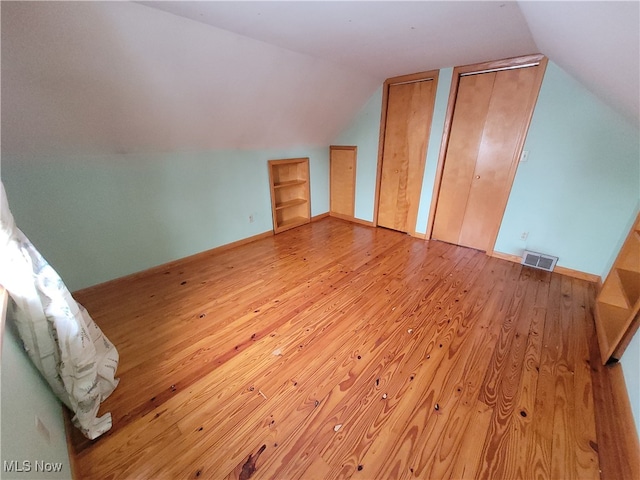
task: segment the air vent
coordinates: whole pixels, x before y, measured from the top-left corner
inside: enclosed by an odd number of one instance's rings
[[[554,257],[552,256],[529,251],[525,251],[522,258],[522,264],[528,266],[548,271],[553,271],[557,261],[559,257]]]

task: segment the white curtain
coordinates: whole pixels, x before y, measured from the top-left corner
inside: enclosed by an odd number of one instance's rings
[[[107,413],[98,418],[98,410],[101,402],[109,396],[118,384],[115,374],[119,359],[118,352],[82,306],[75,301],[59,276],[40,254],[33,245],[16,226],[7,201],[4,186],[0,181],[0,283],[7,290],[14,302],[13,315],[20,336],[30,358],[62,402],[74,412],[73,422],[88,439],[95,439],[111,428],[111,414]]]

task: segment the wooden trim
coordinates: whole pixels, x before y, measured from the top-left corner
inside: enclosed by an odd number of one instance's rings
[[[378,208],[381,184],[382,165],[382,161],[384,153],[384,143],[386,128],[386,122],[388,106],[388,94],[390,86],[396,84],[416,82],[426,80],[434,80],[434,87],[433,102],[431,106],[431,116],[429,130],[426,137],[425,148],[423,154],[422,177],[424,177],[424,172],[426,165],[426,154],[428,150],[431,130],[433,122],[433,114],[437,92],[439,70],[432,70],[412,74],[404,75],[388,78],[383,85],[381,115],[379,135],[378,160],[377,165],[374,205],[373,225],[377,227],[378,215]],[[415,236],[415,220],[408,234]],[[422,194],[422,187],[417,200],[419,200]]]
[[[381,114],[379,134],[377,166],[374,200],[373,225],[377,227],[380,193],[382,169],[382,159],[384,151],[384,140],[386,128],[386,121],[388,105],[388,94],[389,86],[386,80],[383,85],[382,97]]]
[[[433,124],[433,120],[439,75],[439,70],[435,70],[431,72],[424,72],[427,74],[433,73],[433,93],[429,107],[429,115],[430,115],[428,131],[426,133],[426,137],[424,145],[424,148],[421,153],[421,164],[419,173],[420,183],[420,188],[416,199],[417,205],[415,209],[415,216],[411,218],[411,228],[407,233],[414,237],[425,239],[426,237],[416,232],[416,228],[420,199],[422,195],[422,187],[424,183],[424,173],[426,169],[426,159],[430,141],[430,137]],[[412,211],[410,207],[409,212]]]
[[[410,232],[410,236],[421,239],[426,240],[426,234],[421,233],[413,231],[415,232],[411,233]]]
[[[392,85],[422,81],[431,80],[436,80],[439,72],[439,70],[431,70],[410,74],[397,76],[388,78],[385,82],[387,87]]]
[[[354,222],[355,218],[355,217],[338,213],[336,212],[329,212],[329,216],[333,218],[337,218],[343,220],[351,222]]]
[[[316,222],[330,216],[330,212],[326,212],[315,216],[313,216],[311,218],[311,222]]]
[[[531,54],[522,56],[479,63],[460,66],[454,68],[454,79],[457,71],[458,74],[480,73],[486,70],[520,67],[533,63],[538,63],[546,65],[547,59],[543,54]]]
[[[521,257],[518,256],[513,254],[508,254],[500,252],[494,251],[489,256],[500,259],[509,261],[515,263],[521,263]]]
[[[591,349],[590,367],[593,386],[594,406],[599,461],[602,480],[631,479],[640,479],[640,446],[621,364],[618,363],[604,366],[600,364],[597,342],[595,335]]]
[[[571,269],[566,267],[556,266],[554,270],[556,272],[564,275],[583,280],[593,283],[597,285],[601,281],[601,277],[598,275]]]
[[[344,215],[336,213],[332,213],[329,215],[333,218],[335,218],[353,223],[371,227],[375,227],[374,226],[373,222],[368,221],[357,218]]]
[[[444,162],[448,146],[453,115],[459,84],[459,74],[456,78],[455,68],[452,74],[451,84],[444,124],[435,176],[429,215],[427,222],[426,238],[429,239],[432,237],[433,226],[435,219],[436,206],[438,201],[444,166]]]
[[[76,450],[74,446],[73,435],[73,429],[77,428],[72,425],[72,413],[65,405],[61,405],[67,449],[72,480],[79,479],[78,472],[79,471],[76,458]]]
[[[202,253],[209,254],[218,253],[243,245],[265,238],[267,238],[274,235],[274,232],[270,230],[253,236],[242,239],[226,244],[219,246]],[[189,256],[185,258],[190,258]],[[193,255],[195,256],[199,254]]]
[[[337,145],[330,145],[330,150],[357,150],[357,146],[353,146]]]
[[[196,260],[199,258],[205,258],[211,255],[215,254],[243,245],[265,238],[270,237],[274,235],[274,231],[271,230],[226,244],[201,252],[140,271],[81,289],[73,292],[74,295],[84,295],[89,294],[95,290],[99,290],[108,286],[111,287],[118,284],[119,282],[149,275],[165,270],[174,268],[178,265],[187,260]]]
[[[601,277],[598,275],[588,273],[560,266],[555,266],[554,272],[574,278],[597,284],[601,281]],[[492,253],[487,252],[488,255],[492,257],[517,263],[521,263],[522,259],[520,256],[493,251]]]
[[[359,224],[365,226],[371,227],[375,227],[375,226],[372,221],[368,221],[354,217],[351,221],[354,223]]]
[[[543,54],[533,54],[524,56],[486,62],[456,67],[453,70],[451,86],[447,107],[442,139],[439,154],[427,227],[427,233],[426,238],[431,238],[444,167],[444,163],[447,151],[458,88],[461,75],[488,70],[502,68],[517,68],[533,63],[539,63],[538,75],[536,79],[536,86],[533,90],[530,100],[529,114],[526,126],[521,136],[518,140],[516,152],[519,154],[513,158],[509,174],[510,180],[510,187],[506,193],[502,216],[506,207],[517,169],[520,153],[524,145],[533,114],[548,61]],[[498,225],[486,254],[492,255],[500,228]]]

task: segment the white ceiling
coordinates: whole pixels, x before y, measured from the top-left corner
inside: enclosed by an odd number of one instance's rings
[[[327,2],[12,2],[2,1],[2,153],[108,153],[201,151],[220,149],[258,149],[329,145],[344,130],[386,77],[541,52],[577,79],[600,98],[640,127],[639,2],[471,2],[443,1],[385,2],[381,1]]]
[[[640,10],[638,1],[559,1],[429,1],[281,2],[277,1],[191,2],[143,2],[143,4],[284,48],[340,64],[372,75],[382,80],[397,75],[503,58],[530,53],[544,53],[611,106],[640,126]]]
[[[367,73],[383,80],[392,76],[439,68],[536,52],[536,46],[521,12],[516,2],[394,1],[317,2],[309,1],[287,2],[276,1],[218,2],[153,2],[140,3],[284,48],[327,60]]]

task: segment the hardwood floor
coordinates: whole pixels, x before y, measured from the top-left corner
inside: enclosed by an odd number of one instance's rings
[[[584,281],[527,268],[470,249],[416,239],[394,231],[365,227],[330,218],[224,252],[202,255],[123,280],[77,292],[76,296],[120,351],[119,386],[100,411],[113,413],[113,430],[92,444],[74,436],[76,478],[116,479],[133,478],[433,478],[600,478],[591,366],[595,336],[592,312],[594,286]]]

